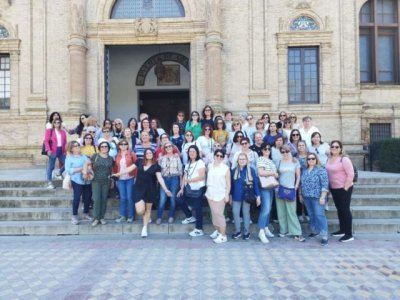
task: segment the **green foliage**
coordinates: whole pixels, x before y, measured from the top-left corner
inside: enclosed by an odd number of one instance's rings
[[[377,142],[377,153],[379,164],[380,170],[383,172],[400,173],[400,138],[391,138],[389,139],[385,139]]]

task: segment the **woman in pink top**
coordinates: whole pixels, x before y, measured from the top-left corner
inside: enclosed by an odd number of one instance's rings
[[[353,186],[354,171],[352,163],[348,157],[343,155],[343,146],[341,142],[337,140],[333,140],[330,145],[330,157],[327,162],[326,167],[328,174],[330,191],[337,210],[340,229],[332,234],[333,236],[342,237],[338,240],[341,242],[346,242],[354,240],[352,233],[352,215],[350,209],[350,205]]]

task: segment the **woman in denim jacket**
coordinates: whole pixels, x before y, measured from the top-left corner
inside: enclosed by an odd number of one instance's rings
[[[306,206],[310,219],[310,225],[312,232],[309,237],[321,236],[321,245],[324,246],[328,244],[327,220],[325,214],[325,201],[328,190],[328,177],[326,169],[321,166],[318,156],[314,153],[308,153],[306,163],[307,168],[302,170],[301,181],[301,188],[300,199]]]

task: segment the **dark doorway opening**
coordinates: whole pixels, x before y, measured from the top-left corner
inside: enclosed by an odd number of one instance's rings
[[[185,112],[185,119],[187,119],[189,115],[190,111],[190,97],[189,90],[170,90],[156,91],[139,91],[139,113],[147,113],[150,118],[157,118],[160,122],[163,129],[169,134],[171,127],[172,123],[176,121],[177,112],[181,110]]]

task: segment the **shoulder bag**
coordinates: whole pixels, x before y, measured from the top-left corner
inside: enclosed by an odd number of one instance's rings
[[[279,184],[279,183],[274,176],[267,176],[265,177],[263,176],[258,177],[260,178],[261,187],[264,189],[272,189],[276,188]]]
[[[44,155],[48,156],[47,155],[47,153],[45,145],[45,141],[43,141],[42,146],[41,154]],[[51,150],[52,144],[52,139],[51,141],[52,137],[53,129],[51,129],[50,137],[49,142],[49,146]]]
[[[281,200],[282,199],[290,201],[295,201],[296,199],[296,192],[295,188],[287,188],[281,185],[279,185],[278,192],[278,196]]]

